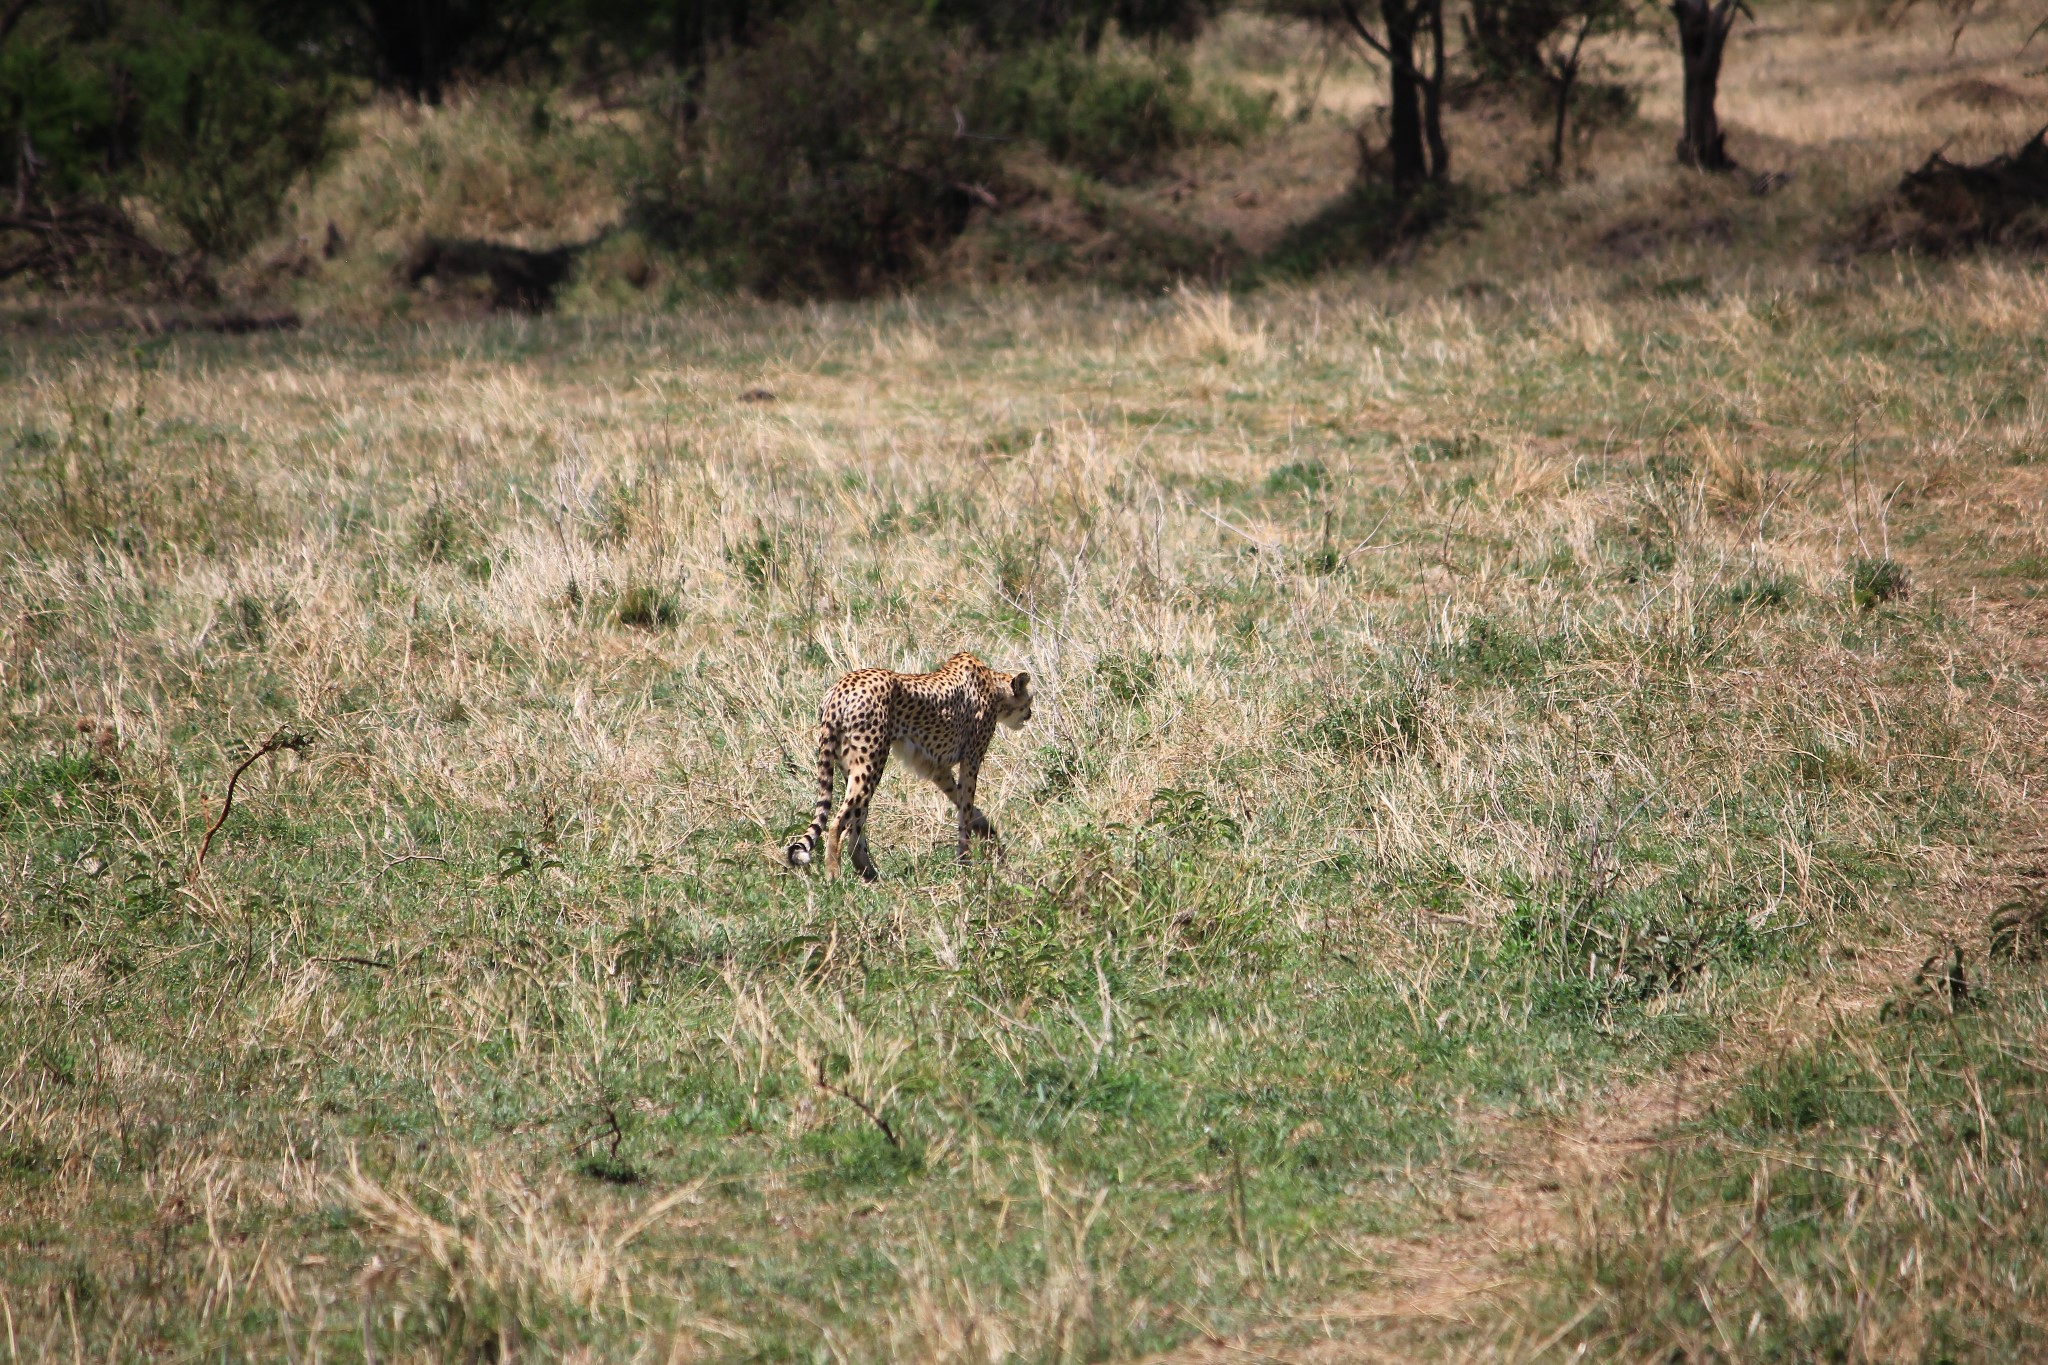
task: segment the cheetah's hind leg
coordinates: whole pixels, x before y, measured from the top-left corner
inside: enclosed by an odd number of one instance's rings
[[[828,724],[821,727],[816,766],[816,782],[817,792],[813,818],[804,832],[786,848],[785,857],[791,867],[803,867],[811,862],[831,811],[839,752],[838,735]]]
[[[868,809],[883,774],[890,753],[886,746],[869,747],[862,744],[843,755],[847,778],[844,798],[827,840],[826,868],[828,879],[837,876],[842,849],[850,842],[854,866],[864,880],[878,881],[878,872],[869,852],[866,835]]]

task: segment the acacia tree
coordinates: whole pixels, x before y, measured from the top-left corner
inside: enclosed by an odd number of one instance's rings
[[[1333,0],[1322,17],[1337,21],[1359,43],[1387,63],[1390,84],[1388,149],[1393,183],[1399,191],[1411,191],[1426,183],[1449,179],[1450,151],[1441,127],[1446,50],[1443,0],[1380,0],[1377,29],[1355,0]]]
[[[1590,37],[1624,31],[1635,23],[1637,0],[1545,0],[1558,17],[1554,31],[1539,38],[1534,47],[1536,73],[1548,87],[1552,97],[1552,129],[1548,174],[1554,178],[1562,172],[1567,121],[1577,89],[1589,63],[1585,45]]]
[[[1679,162],[1699,169],[1716,171],[1733,169],[1736,163],[1728,155],[1716,111],[1717,86],[1727,37],[1737,16],[1751,14],[1744,0],[1669,0],[1677,24],[1683,70],[1683,131],[1676,148]]]

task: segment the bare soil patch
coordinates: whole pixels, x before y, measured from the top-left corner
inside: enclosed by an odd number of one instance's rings
[[[1371,1288],[1238,1338],[1208,1338],[1147,1359],[1146,1365],[1213,1365],[1259,1358],[1305,1365],[1373,1365],[1429,1358],[1491,1358],[1500,1353],[1498,1329],[1527,1291],[1532,1260],[1565,1249],[1604,1185],[1673,1138],[1674,1131],[1714,1105],[1731,1080],[1765,1056],[1811,1040],[1842,1017],[1878,1009],[1925,954],[1918,943],[1892,945],[1842,959],[1819,974],[1791,985],[1746,1027],[1729,1031],[1727,1043],[1684,1060],[1665,1077],[1615,1088],[1565,1120],[1496,1121],[1482,1125],[1481,1154],[1453,1177],[1437,1224],[1411,1235],[1359,1240],[1353,1249],[1375,1263]],[[1512,1359],[1537,1353],[1510,1336]],[[1295,1341],[1311,1323],[1321,1340]]]

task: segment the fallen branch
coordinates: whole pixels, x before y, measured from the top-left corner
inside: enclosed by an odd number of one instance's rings
[[[311,739],[287,728],[280,727],[236,768],[229,779],[221,813],[204,835],[193,866],[192,876],[195,880],[203,869],[203,865],[213,839],[231,812],[237,784],[245,772],[256,762],[267,755],[282,751],[302,751],[311,744]]]
[[[50,278],[60,276],[75,268],[82,259],[97,252],[132,261],[160,283],[173,286],[176,292],[188,292],[187,285],[198,285],[200,294],[212,292],[200,276],[179,280],[181,261],[144,237],[131,218],[117,206],[89,201],[28,208],[13,214],[0,214],[0,241],[16,233],[29,239],[22,248],[0,258],[0,280],[24,273]]]
[[[363,880],[372,881],[398,866],[416,862],[431,862],[446,865],[450,860],[444,856],[419,853],[413,853],[388,858],[383,866],[366,875]]]
[[[616,1162],[618,1158],[618,1151],[624,1136],[615,1105],[607,1101],[600,1104],[601,1120],[593,1123],[591,1134],[571,1148],[571,1156],[580,1155],[600,1141],[607,1142],[609,1157]]]
[[[820,1058],[816,1065],[816,1083],[821,1090],[844,1099],[856,1107],[881,1133],[893,1149],[901,1151],[902,1143],[891,1125],[878,1111],[853,1093],[830,1082],[826,1076],[824,1059]]]

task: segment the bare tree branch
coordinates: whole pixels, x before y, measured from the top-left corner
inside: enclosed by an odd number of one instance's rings
[[[1375,54],[1413,77],[1419,82],[1427,83],[1431,78],[1411,60],[1399,56],[1375,35],[1364,20],[1353,0],[1338,0],[1339,8],[1355,36]],[[1441,10],[1439,6],[1434,12],[1437,23],[1441,23]]]

